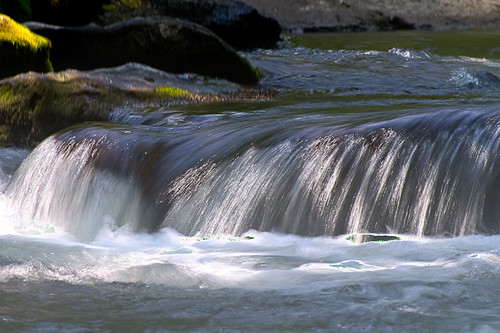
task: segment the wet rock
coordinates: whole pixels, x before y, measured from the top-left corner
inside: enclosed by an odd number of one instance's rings
[[[64,27],[32,22],[26,24],[32,31],[46,37],[52,41],[51,59],[55,70],[62,70],[72,68],[84,70],[122,65],[129,62],[139,62],[167,72],[178,73],[196,73],[212,77],[222,78],[242,84],[256,84],[260,77],[260,72],[251,66],[248,61],[240,56],[228,45],[206,28],[200,25],[176,19],[164,17],[139,17],[107,26],[89,25],[82,27]]]
[[[354,243],[358,243],[358,244],[370,242],[386,242],[398,240],[401,240],[401,237],[396,235],[371,234],[353,234],[347,237],[346,236],[346,240],[352,241]]]
[[[53,70],[49,58],[49,51],[51,47],[50,41],[43,37],[33,33],[28,29],[5,15],[0,14],[0,78],[10,76],[22,72],[33,70],[45,72]]]
[[[72,70],[63,72],[43,74],[32,72],[23,74],[0,81],[0,140],[4,143],[33,146],[55,132],[68,126],[87,121],[101,121],[108,120],[110,115],[118,106],[160,103],[193,99],[197,94],[178,87],[187,87],[194,88],[194,84],[170,74],[156,71],[151,68],[137,64],[129,64],[120,68],[87,72]]]
[[[114,121],[112,117],[118,109],[165,106],[182,103],[198,103],[196,102],[268,98],[264,92],[241,88],[241,86],[222,80],[215,80],[195,75],[174,75],[138,63],[129,63],[120,67],[100,69],[89,71],[68,70],[63,72],[43,74],[31,72],[0,80],[0,144],[8,144],[34,146],[51,134],[66,127],[83,122],[92,121]]]
[[[156,0],[129,1],[111,0],[111,4],[107,6],[106,12],[100,16],[97,24],[110,24],[140,16],[146,17],[151,16],[168,16],[188,20],[203,25],[212,31],[233,47],[240,49],[263,48],[275,47],[280,38],[281,28],[276,20],[262,15],[255,9],[239,1],[229,0]]]
[[[443,0],[439,1],[429,0],[388,1],[368,0],[337,0],[333,1],[313,0],[299,0],[295,1],[281,0],[241,0],[268,16],[276,18],[284,30],[295,31],[352,31],[421,28],[427,29],[431,28],[440,29],[500,26],[500,6],[493,1],[483,0]]]
[[[281,28],[276,20],[262,15],[254,8],[240,1],[228,0],[151,0],[153,7],[157,10],[159,14],[185,19],[203,25],[211,30],[232,46],[240,49],[259,48],[270,48],[275,47],[280,38]]]

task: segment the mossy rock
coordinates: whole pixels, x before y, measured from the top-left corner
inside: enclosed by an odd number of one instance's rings
[[[274,93],[245,88],[230,82],[193,75],[177,75],[161,71],[151,67],[136,63],[129,63],[119,67],[97,69],[92,71],[69,70],[61,72],[44,74],[31,72],[0,80],[0,145],[13,144],[19,146],[34,146],[45,138],[62,129],[80,123],[90,121],[121,121],[121,110],[130,108],[134,110],[147,110],[153,107],[163,107],[187,103],[195,103],[216,102],[229,100],[266,99],[273,98]]]
[[[0,137],[3,143],[32,146],[57,131],[75,124],[88,121],[104,121],[109,119],[110,115],[117,107],[125,105],[140,105],[165,104],[177,101],[184,101],[197,99],[197,95],[181,88],[168,86],[159,86],[149,89],[139,89],[132,87],[128,90],[117,87],[106,83],[106,79],[97,78],[99,74],[93,76],[77,71],[69,71],[60,73],[42,74],[31,72],[0,81]]]
[[[0,14],[0,78],[5,77],[32,70],[34,71],[47,72],[52,71],[52,66],[49,57],[49,51],[51,47],[51,43],[48,39],[31,32],[28,28],[16,22],[6,15]]]
[[[165,17],[139,17],[107,26],[90,25],[82,27],[64,27],[35,23],[26,24],[31,30],[50,39],[53,45],[51,52],[51,58],[56,70],[71,68],[86,70],[97,68],[119,66],[129,62],[135,62],[142,63],[167,72],[178,73],[195,73],[207,76],[226,79],[237,83],[253,85],[259,81],[261,73],[222,40],[206,28],[200,25],[182,20]]]
[[[0,3],[0,13],[4,14],[10,17],[18,22],[23,22],[31,20],[31,7],[30,0],[2,0]]]

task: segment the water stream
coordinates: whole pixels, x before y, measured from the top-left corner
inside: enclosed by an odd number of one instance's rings
[[[498,190],[500,183],[500,54],[498,30],[434,32],[424,31],[344,34],[288,35],[279,50],[262,50],[244,54],[267,75],[260,85],[280,92],[275,100],[186,105],[168,108],[115,110],[111,123],[88,123],[59,132],[31,151],[2,147],[0,154],[0,328],[12,331],[242,331],[416,331],[500,331],[500,194]]]

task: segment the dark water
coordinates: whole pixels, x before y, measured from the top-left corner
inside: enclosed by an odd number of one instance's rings
[[[68,129],[51,137],[32,152],[5,148],[0,151],[0,233],[0,328],[10,331],[129,331],[146,332],[169,331],[408,331],[491,332],[500,330],[500,222],[500,154],[500,53],[498,29],[485,31],[407,32],[296,35],[287,37],[281,48],[244,54],[266,74],[261,87],[279,91],[276,100],[189,105],[160,109],[115,110],[113,124],[93,123]],[[363,244],[355,234],[394,235]]]

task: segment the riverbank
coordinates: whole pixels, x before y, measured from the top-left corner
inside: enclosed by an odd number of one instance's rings
[[[339,31],[358,31],[396,29],[447,29],[500,27],[500,2],[496,0],[443,0],[439,1],[427,0],[410,0],[406,1],[386,0],[337,0],[333,1],[315,0],[300,0],[291,2],[287,0],[241,0],[258,10],[263,14],[277,19],[283,29],[290,32]]]

